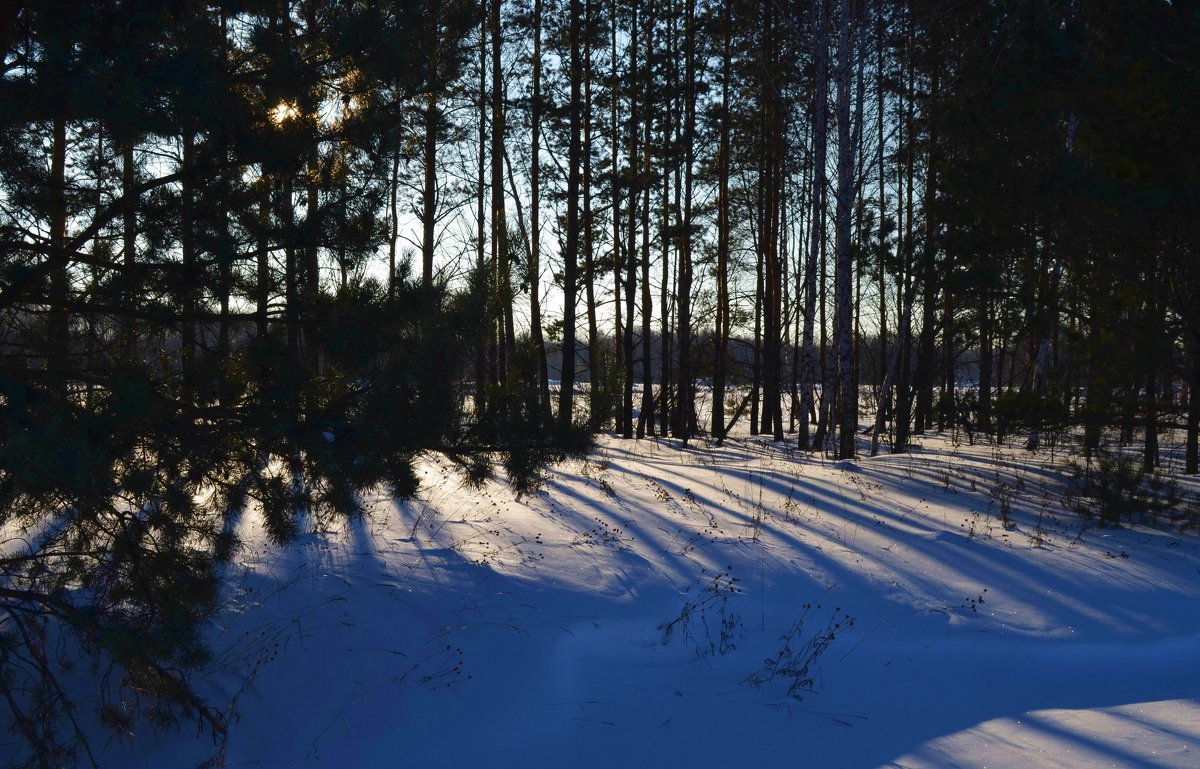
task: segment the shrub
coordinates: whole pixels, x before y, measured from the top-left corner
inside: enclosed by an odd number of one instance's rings
[[[1090,459],[1085,466],[1074,465],[1068,499],[1072,500],[1074,509],[1085,517],[1097,517],[1102,524],[1120,525],[1123,521],[1142,522],[1148,517],[1154,522],[1162,514],[1178,505],[1181,499],[1176,481],[1162,474],[1146,472],[1137,457],[1101,449],[1095,453],[1095,466]]]

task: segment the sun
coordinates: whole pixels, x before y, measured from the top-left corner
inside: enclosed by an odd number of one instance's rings
[[[268,114],[271,121],[276,125],[281,125],[286,122],[297,118],[300,114],[300,109],[292,102],[282,101],[271,109]]]

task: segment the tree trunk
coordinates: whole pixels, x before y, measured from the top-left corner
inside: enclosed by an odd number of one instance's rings
[[[979,335],[980,339],[979,366],[979,391],[977,403],[977,429],[985,434],[990,434],[992,427],[991,413],[992,409],[992,360],[993,356],[992,305],[989,291],[986,287],[982,290],[979,308]]]
[[[910,28],[906,34],[908,50],[905,82],[898,108],[898,122],[904,134],[900,146],[904,149],[903,158],[897,157],[898,163],[903,162],[903,169],[898,169],[903,185],[903,195],[898,195],[897,208],[903,219],[903,239],[901,245],[901,275],[897,289],[902,302],[912,295],[913,287],[914,206],[915,173],[914,168],[914,140],[915,132],[914,107],[914,89],[913,36]],[[908,449],[912,417],[911,359],[912,355],[911,319],[908,328],[895,342],[901,347],[895,412],[893,421],[895,434],[892,446],[893,453],[902,453]]]
[[[851,45],[853,19],[850,0],[842,0],[842,24],[839,38],[837,98],[838,152],[838,169],[836,211],[836,258],[835,317],[839,389],[840,422],[837,457],[845,459],[854,457],[857,416],[854,410],[856,399],[854,395],[853,326],[852,282],[853,274],[851,247],[851,216],[855,191],[853,176],[854,148],[852,144],[850,119]]]
[[[813,171],[811,196],[810,239],[804,282],[805,301],[800,384],[800,416],[798,442],[800,450],[808,451],[818,449],[815,441],[810,443],[810,414],[813,410],[813,399],[816,383],[816,355],[814,344],[817,295],[817,276],[824,217],[824,190],[826,185],[827,139],[826,135],[827,113],[827,80],[826,53],[827,41],[826,0],[815,0],[814,53],[815,85],[813,99]]]
[[[628,429],[632,408],[632,394],[625,398],[630,375],[625,352],[627,348],[624,336],[622,293],[623,278],[621,252],[622,237],[621,226],[621,176],[619,169],[620,124],[618,118],[618,107],[620,95],[620,79],[618,73],[617,27],[617,1],[610,2],[610,42],[611,82],[609,119],[610,125],[612,246],[611,261],[614,285],[614,298],[613,377],[622,383],[622,402],[616,413],[614,429],[625,437],[631,437]]]
[[[1041,306],[1035,314],[1040,318],[1035,339],[1037,352],[1033,367],[1031,380],[1033,392],[1042,392],[1050,386],[1049,380],[1051,364],[1051,340],[1054,328],[1057,324],[1057,290],[1063,267],[1060,260],[1049,273],[1048,281],[1044,281],[1040,299]],[[1040,446],[1040,429],[1036,426],[1026,441],[1026,449],[1034,451]]]
[[[671,365],[672,347],[670,302],[672,294],[670,267],[670,259],[673,240],[669,234],[671,230],[671,180],[675,178],[675,203],[677,208],[680,196],[678,168],[672,169],[664,167],[662,171],[661,215],[659,236],[661,251],[660,309],[659,391],[657,410],[660,434],[664,436],[669,435],[671,415]],[[678,144],[677,128],[673,125],[676,118],[675,104],[673,100],[662,108],[660,137],[663,157],[667,155],[669,147]],[[674,19],[668,29],[670,35],[667,42],[667,49],[672,60],[677,56],[674,40]]]
[[[937,355],[935,334],[937,323],[936,314],[938,294],[938,272],[935,262],[936,249],[934,224],[929,212],[934,199],[936,183],[934,150],[936,146],[936,138],[931,119],[929,123],[927,142],[929,152],[926,165],[925,186],[923,195],[924,225],[924,241],[920,259],[922,288],[922,323],[918,351],[917,374],[916,432],[921,433],[933,427],[934,405],[934,387]],[[931,84],[931,93],[935,93],[938,87],[938,79],[935,71]]]
[[[309,370],[316,374],[319,370],[319,350],[317,344],[315,328],[317,321],[315,314],[315,306],[320,287],[319,258],[320,224],[319,187],[323,172],[318,145],[314,143],[310,148],[306,177],[306,209],[303,234],[304,238],[303,259],[300,282],[301,304],[303,335],[303,348]]]
[[[400,143],[397,137],[393,148],[389,189],[390,234],[388,248],[388,300],[394,300],[396,295],[396,262],[399,221],[398,198],[400,155]]]
[[[724,438],[724,405],[727,376],[727,365],[730,313],[730,300],[728,286],[730,232],[729,173],[730,133],[729,105],[732,73],[731,42],[731,23],[729,3],[723,5],[722,20],[721,98],[717,166],[718,186],[717,209],[716,286],[716,316],[714,334],[714,357],[711,426],[713,435],[718,441]]]
[[[437,161],[437,135],[440,119],[440,110],[435,96],[431,95],[424,111],[423,173],[423,186],[421,220],[423,229],[422,246],[422,285],[428,290],[433,288],[433,269],[437,207],[436,165]]]
[[[877,12],[877,78],[878,118],[877,122],[879,155],[878,160],[878,184],[879,204],[877,272],[879,303],[878,358],[879,364],[878,381],[881,399],[883,385],[886,375],[886,363],[888,359],[888,330],[886,276],[885,264],[887,253],[887,211],[885,166],[886,154],[885,126],[886,120],[885,79],[885,18],[882,7]]]
[[[602,396],[606,388],[606,359],[599,334],[595,291],[596,275],[592,201],[592,51],[593,9],[592,0],[586,0],[584,14],[583,43],[582,165],[582,211],[581,234],[585,268],[584,284],[588,333],[587,345],[589,392],[589,427],[591,432],[598,432],[607,417],[602,405]],[[542,0],[536,0],[539,9]],[[540,32],[540,19],[537,23]]]
[[[675,406],[674,435],[686,440],[694,431],[694,388],[692,367],[691,298],[693,275],[692,252],[693,178],[695,119],[695,0],[685,0],[684,56],[683,193],[678,276],[678,382],[678,395]]]
[[[818,326],[820,330],[819,351],[819,363],[821,383],[821,395],[819,406],[816,432],[814,438],[814,448],[824,452],[827,448],[827,441],[832,415],[836,406],[837,388],[837,369],[828,359],[830,351],[829,346],[827,316],[829,296],[828,287],[828,262],[827,253],[828,239],[823,229],[818,270],[819,321]],[[823,209],[828,203],[823,201]],[[823,189],[822,196],[827,194]]]
[[[59,116],[54,119],[52,130],[51,169],[48,187],[52,197],[50,209],[50,244],[54,252],[53,258],[60,260],[51,273],[49,290],[51,307],[48,319],[46,354],[48,370],[56,373],[58,377],[53,385],[65,393],[68,389],[67,372],[70,348],[69,281],[69,260],[61,252],[66,248],[67,232],[66,170],[66,147],[67,141],[66,118]]]
[[[182,169],[180,211],[181,289],[182,330],[181,339],[181,368],[186,375],[191,368],[196,351],[197,341],[196,319],[198,310],[197,293],[198,278],[196,260],[196,246],[194,228],[194,208],[195,182],[192,172],[195,145],[194,136],[190,130],[184,132],[182,140]]]
[[[761,247],[756,255],[756,282],[754,308],[753,349],[750,398],[751,405],[750,418],[750,435],[758,435],[761,428],[760,418],[762,377],[763,339],[763,300],[764,286],[763,263]]]
[[[650,211],[651,185],[646,181],[640,184],[642,196],[641,221],[641,312],[642,380],[643,384],[641,412],[638,422],[638,438],[644,437],[647,432],[653,436],[655,430],[654,420],[655,412],[652,345],[652,314],[653,308],[650,281]],[[652,111],[647,109],[642,125],[644,132],[642,145],[644,149],[639,165],[639,173],[645,180],[651,174],[651,143]],[[649,108],[652,103],[652,73],[646,72],[642,79],[644,104]],[[644,15],[645,28],[644,33],[647,52],[653,49],[652,16],[647,11]]]
[[[128,308],[136,307],[138,294],[134,277],[134,270],[137,259],[137,206],[133,205],[134,191],[137,181],[137,171],[134,153],[134,141],[128,140],[122,146],[122,198],[130,203],[124,210],[122,218],[122,240],[123,259],[126,270],[126,289],[124,299]],[[123,335],[125,351],[131,360],[136,360],[138,353],[136,333],[132,322],[126,321]]]
[[[633,410],[634,344],[633,337],[636,279],[636,230],[640,164],[639,152],[638,91],[637,84],[639,80],[638,53],[639,36],[637,3],[631,6],[629,56],[629,139],[628,166],[630,178],[630,188],[628,192],[627,243],[625,254],[626,279],[624,289],[625,307],[624,348],[625,360],[623,404],[625,419],[623,437],[630,438],[634,437]]]
[[[269,234],[271,230],[271,208],[270,193],[274,183],[267,177],[263,187],[259,204],[259,234],[257,248],[255,296],[256,302],[256,337],[259,342],[266,342],[269,333],[268,318],[268,311],[270,291],[270,262],[269,257],[270,245]]]
[[[535,0],[533,23],[534,41],[532,67],[531,128],[531,158],[530,179],[531,191],[528,277],[530,298],[530,331],[538,367],[538,387],[539,413],[547,426],[551,423],[551,402],[547,355],[540,302],[541,256],[540,201],[540,154],[542,95],[541,81],[542,71],[542,0]]]
[[[503,43],[501,21],[502,0],[492,0],[490,9],[492,82],[491,185],[491,257],[496,279],[496,296],[501,312],[497,352],[496,375],[498,383],[508,381],[509,369],[515,350],[511,271],[507,233],[507,226],[503,177],[503,163],[506,123],[504,110],[505,88],[502,65]]]
[[[892,403],[892,390],[901,366],[901,356],[903,352],[903,344],[899,341],[908,338],[910,329],[911,317],[911,299],[907,299],[904,303],[898,333],[898,338],[890,364],[887,368],[880,394],[880,401],[871,437],[870,456],[876,456],[878,452],[879,438]]]
[[[479,118],[477,173],[477,213],[476,260],[476,279],[487,284],[489,273],[485,259],[486,227],[485,202],[486,190],[485,173],[487,154],[487,119],[488,103],[486,87],[487,79],[487,25],[486,0],[482,0],[485,4],[482,9],[479,28],[480,37],[478,98]],[[492,345],[489,332],[487,340],[476,340],[474,363],[475,384],[473,398],[474,413],[481,418],[487,411],[487,393],[489,384],[488,365],[489,350]],[[484,308],[485,323],[491,326],[490,312]]]
[[[570,113],[566,226],[566,238],[564,258],[563,343],[559,411],[560,428],[565,432],[573,423],[573,396],[575,383],[577,267],[580,237],[579,204],[581,153],[581,121],[582,117],[581,88],[582,75],[580,22],[581,10],[580,0],[570,0],[569,46],[570,50]]]
[[[1200,472],[1200,346],[1192,346],[1192,374],[1191,379],[1188,383],[1188,408],[1186,424],[1185,474],[1194,475]]]
[[[1148,366],[1146,377],[1145,423],[1145,435],[1142,468],[1145,473],[1153,473],[1158,465],[1159,436],[1158,431],[1158,396],[1156,364],[1152,356]]]
[[[784,181],[782,166],[786,142],[785,107],[781,85],[777,73],[766,71],[763,84],[764,104],[763,162],[760,183],[763,188],[761,198],[760,248],[764,265],[764,281],[763,410],[761,422],[761,432],[770,432],[775,440],[783,440],[781,410],[782,274],[780,251],[780,226]],[[768,4],[764,21],[764,44],[770,60],[779,57],[778,28],[775,6]]]
[[[293,174],[285,173],[281,186],[280,205],[280,227],[284,240],[285,262],[285,294],[287,337],[287,347],[289,359],[293,364],[298,363],[300,337],[299,324],[298,271],[296,255],[296,246],[293,192]]]
[[[956,402],[956,378],[954,340],[955,326],[950,288],[946,287],[942,292],[942,314],[943,332],[942,336],[943,390],[943,398],[948,398]],[[948,417],[954,419],[953,414],[948,414],[942,409],[938,414],[938,430],[943,432],[946,428],[945,421]],[[946,256],[945,274],[950,274],[953,268]]]
[[[222,365],[227,361],[231,351],[231,295],[233,290],[235,250],[230,230],[231,216],[218,215],[217,226],[219,243],[216,249],[218,264],[218,291],[219,309],[218,358]],[[223,9],[219,14],[219,25],[221,37],[221,56],[224,64],[229,65],[227,14]],[[218,130],[217,137],[221,164],[228,164],[231,159],[231,137],[226,130]],[[232,191],[224,171],[221,186],[223,201],[217,205],[223,206]],[[222,405],[230,398],[229,384],[223,376],[220,383]]]

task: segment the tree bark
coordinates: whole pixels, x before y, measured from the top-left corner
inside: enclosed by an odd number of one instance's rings
[[[559,427],[565,431],[571,426],[573,417],[573,397],[575,382],[577,269],[579,245],[579,200],[581,153],[581,121],[582,117],[581,90],[582,73],[580,28],[581,0],[570,0],[569,46],[570,50],[570,113],[566,226],[566,239],[564,256],[563,344],[559,410]]]
[[[593,5],[592,0],[584,2],[583,61],[582,165],[581,238],[585,270],[584,285],[588,334],[587,343],[589,394],[589,426],[591,432],[598,432],[607,417],[602,405],[606,384],[607,357],[602,350],[602,342],[599,335],[596,300],[596,280],[595,245],[592,203],[592,55]],[[535,0],[540,8],[542,0]]]
[[[1158,387],[1156,367],[1156,363],[1152,355],[1146,372],[1145,428],[1145,438],[1143,448],[1143,455],[1142,470],[1147,473],[1153,473],[1158,465],[1159,443],[1158,420]]]
[[[485,204],[486,188],[485,173],[487,154],[487,121],[488,103],[486,87],[487,81],[487,0],[482,0],[483,4],[479,28],[480,39],[478,96],[479,118],[477,172],[477,213],[476,260],[476,280],[488,283],[489,273],[485,259],[486,225]],[[474,363],[475,383],[473,397],[474,412],[477,417],[482,417],[487,412],[487,398],[490,381],[488,369],[489,352],[492,345],[490,332],[488,340],[476,340]],[[485,297],[484,322],[490,326],[491,320],[490,313],[486,308]]]
[[[1200,346],[1192,346],[1191,379],[1188,385],[1188,408],[1186,424],[1185,457],[1185,474],[1194,475],[1200,472]]]
[[[678,396],[675,404],[674,435],[686,440],[694,432],[694,388],[692,367],[691,298],[693,275],[692,253],[693,245],[692,227],[695,114],[695,81],[696,77],[695,54],[695,0],[685,0],[684,55],[684,112],[683,139],[684,153],[682,214],[678,276],[678,381]]]
[[[422,227],[422,285],[429,291],[433,286],[433,269],[435,242],[435,227],[437,212],[437,179],[436,175],[437,153],[437,135],[440,119],[440,110],[435,96],[431,95],[424,111],[423,174],[422,207],[421,217]]]
[[[195,319],[198,308],[196,293],[198,281],[194,224],[194,213],[195,181],[192,173],[194,160],[195,138],[190,130],[185,130],[182,139],[182,170],[180,210],[181,294],[182,321],[181,326],[181,367],[185,375],[192,368],[197,344],[197,331]]]
[[[511,272],[509,253],[503,175],[503,163],[506,122],[504,110],[505,88],[502,65],[503,42],[501,20],[502,0],[492,0],[490,9],[492,82],[491,159],[491,256],[496,282],[496,300],[499,304],[501,313],[497,351],[497,382],[507,382],[509,374],[509,366],[515,351]]]
[[[989,288],[983,287],[979,307],[979,330],[980,342],[979,375],[979,393],[977,403],[977,429],[984,434],[990,434],[992,427],[991,413],[992,409],[992,379],[993,373],[992,364],[993,354],[992,305]]]
[[[805,301],[800,384],[800,416],[798,439],[798,447],[806,452],[820,447],[810,442],[809,414],[813,411],[813,399],[816,383],[816,352],[814,348],[814,328],[817,304],[817,278],[824,219],[824,192],[826,184],[827,140],[826,134],[827,114],[827,78],[826,55],[827,39],[826,0],[815,0],[814,57],[815,79],[813,114],[813,171],[811,201],[812,213],[810,220],[811,236],[805,270]]]
[[[928,152],[923,196],[924,224],[924,239],[920,262],[922,288],[922,324],[918,351],[916,429],[918,433],[933,427],[934,409],[934,388],[937,358],[936,339],[939,272],[935,260],[936,249],[935,224],[930,212],[936,189],[935,157],[936,137],[932,115],[926,114]],[[936,70],[930,84],[931,96],[937,92],[938,78]],[[951,360],[945,366],[953,366]]]
[[[625,329],[623,321],[622,289],[623,281],[621,250],[623,235],[621,228],[621,175],[619,171],[620,124],[618,118],[618,106],[620,98],[620,81],[618,69],[617,29],[618,25],[617,0],[610,0],[610,76],[611,82],[609,118],[611,166],[611,208],[612,228],[611,263],[614,286],[613,293],[614,339],[612,378],[619,380],[622,390],[622,402],[616,410],[614,430],[627,438],[631,436],[628,430],[632,408],[632,396],[625,398],[626,384],[631,376],[626,359]]]
[[[309,372],[319,373],[319,356],[315,328],[316,323],[315,306],[319,290],[320,277],[319,268],[320,213],[319,198],[319,184],[324,174],[317,144],[313,142],[309,151],[306,179],[306,209],[303,233],[304,238],[303,261],[301,268],[300,286],[304,352]]]
[[[388,294],[389,300],[394,300],[396,293],[396,263],[399,222],[398,197],[400,156],[400,142],[397,136],[393,150],[389,187],[389,202],[390,228],[388,250]]]
[[[727,365],[730,316],[730,300],[728,286],[730,234],[729,169],[730,139],[730,112],[729,108],[732,72],[731,37],[732,33],[730,8],[727,2],[723,6],[722,17],[721,96],[717,167],[718,184],[717,211],[716,281],[716,314],[714,334],[714,354],[711,429],[714,437],[719,441],[725,437],[724,406],[727,375]]]
[[[886,371],[883,385],[880,394],[880,401],[872,432],[870,451],[870,456],[876,456],[878,452],[879,437],[891,406],[893,385],[899,371],[903,346],[899,341],[908,337],[910,328],[911,316],[911,299],[907,299],[904,303],[898,332],[898,342],[893,351],[892,360]]]
[[[546,344],[542,327],[542,316],[540,302],[541,256],[540,199],[541,178],[540,174],[542,91],[542,0],[535,0],[533,23],[534,41],[532,65],[531,126],[531,159],[530,178],[531,192],[530,215],[530,235],[528,272],[530,301],[530,331],[538,367],[538,377],[539,407],[542,418],[548,426],[551,422],[551,402]]]
[[[643,100],[647,108],[641,125],[644,132],[642,144],[644,148],[638,168],[642,181],[639,185],[641,193],[641,292],[642,402],[638,425],[637,437],[655,433],[654,417],[655,413],[652,348],[652,319],[653,305],[650,281],[650,208],[651,186],[648,180],[651,173],[651,146],[652,112],[649,108],[652,104],[652,72],[646,71],[639,84],[643,87]],[[654,44],[652,18],[650,12],[643,13],[645,45],[647,51],[652,50]]]
[[[636,223],[638,219],[637,208],[640,185],[638,178],[640,172],[639,141],[639,116],[638,91],[639,73],[638,52],[639,44],[638,7],[636,3],[631,6],[631,15],[629,53],[629,147],[627,160],[630,178],[628,196],[628,206],[625,259],[626,278],[624,288],[625,308],[624,347],[625,361],[623,403],[625,418],[623,437],[630,438],[634,437],[633,408],[633,373],[635,360],[633,334],[636,280]]]
[[[67,308],[69,292],[69,258],[60,258],[50,274],[49,295],[52,303],[48,319],[46,355],[48,370],[58,373],[58,380],[54,385],[67,392],[67,365],[70,349],[70,316]],[[54,119],[52,129],[51,167],[48,187],[51,194],[50,217],[50,245],[56,257],[66,249],[67,233],[66,170],[67,121],[65,117],[59,116]]]
[[[122,241],[123,261],[127,271],[127,286],[124,299],[128,307],[136,307],[138,294],[133,279],[133,269],[137,259],[137,206],[128,205],[122,215]],[[127,140],[122,147],[122,197],[127,200],[133,199],[137,172],[133,140]],[[125,351],[131,360],[136,360],[138,354],[137,337],[132,324],[127,324],[123,332]]]
[[[850,118],[851,98],[850,93],[853,19],[850,0],[842,0],[842,22],[839,38],[837,98],[838,149],[838,170],[836,208],[836,260],[835,316],[840,408],[838,458],[848,459],[854,457],[857,416],[854,409],[856,401],[854,393],[853,328],[851,229],[851,217],[854,194],[853,166],[855,150],[852,143]]]
[[[270,196],[274,181],[265,176],[259,204],[259,232],[257,248],[255,296],[256,302],[256,337],[261,342],[266,342],[269,333],[268,318],[268,311],[270,291],[270,277],[269,256],[270,244],[269,237],[271,217],[271,205]]]

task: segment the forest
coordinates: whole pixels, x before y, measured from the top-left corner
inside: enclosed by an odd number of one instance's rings
[[[585,455],[597,434],[721,442],[736,426],[833,460],[907,451],[917,435],[961,428],[982,442],[1018,435],[1030,450],[1074,440],[1088,456],[1136,444],[1144,473],[1160,468],[1167,436],[1183,435],[1181,472],[1200,473],[1200,4],[1192,0],[373,0],[3,0],[0,10],[0,693],[19,766],[59,766],[81,757],[70,659],[87,659],[109,727],[194,720],[216,736],[230,727],[191,683],[210,655],[204,640],[245,509],[259,509],[270,541],[283,546],[314,520],[358,517],[369,490],[408,500],[422,491],[413,463],[436,453],[476,485],[499,471],[519,494],[537,489],[545,467]]]

